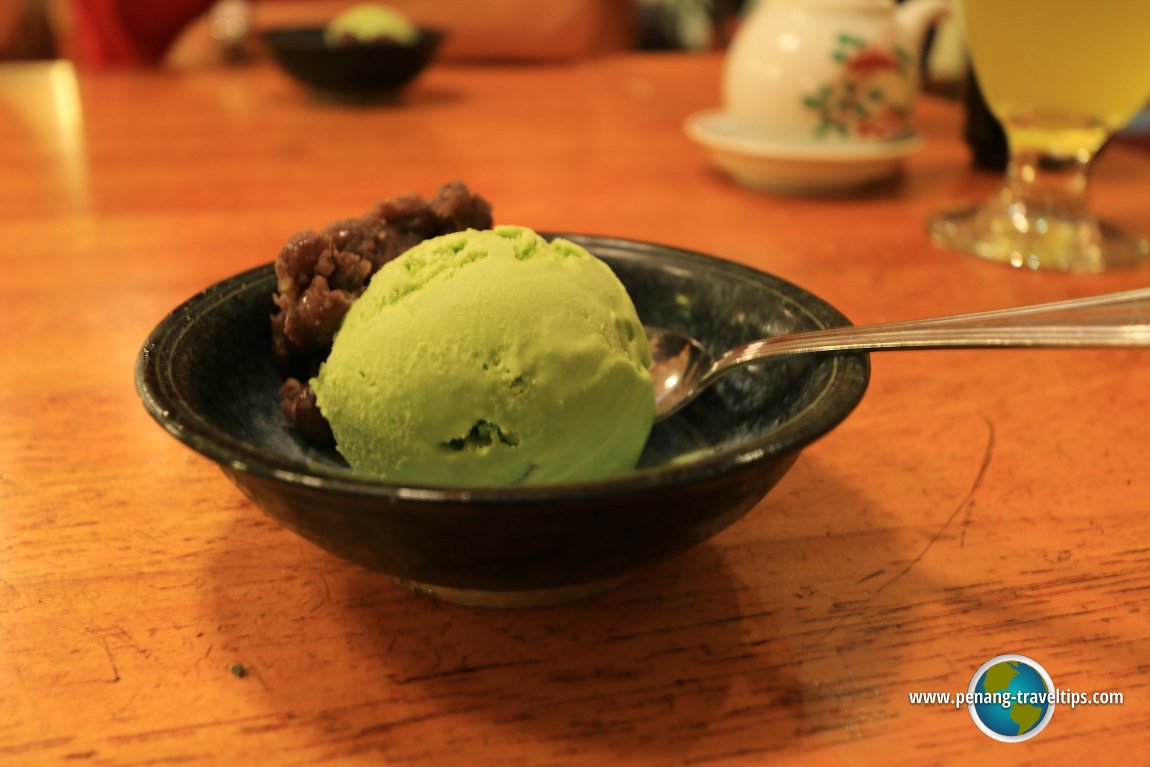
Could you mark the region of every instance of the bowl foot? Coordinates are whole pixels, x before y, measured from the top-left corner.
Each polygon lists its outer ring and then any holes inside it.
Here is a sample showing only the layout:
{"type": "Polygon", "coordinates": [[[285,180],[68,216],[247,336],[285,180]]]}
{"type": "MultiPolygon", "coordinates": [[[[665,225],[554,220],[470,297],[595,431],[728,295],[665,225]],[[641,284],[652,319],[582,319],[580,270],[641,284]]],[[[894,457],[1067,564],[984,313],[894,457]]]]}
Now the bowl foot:
{"type": "Polygon", "coordinates": [[[631,576],[625,575],[619,577],[560,587],[511,591],[501,591],[447,587],[396,577],[390,577],[396,584],[434,599],[467,606],[513,609],[522,609],[552,606],[581,600],[609,590],[623,584],[631,576]]]}

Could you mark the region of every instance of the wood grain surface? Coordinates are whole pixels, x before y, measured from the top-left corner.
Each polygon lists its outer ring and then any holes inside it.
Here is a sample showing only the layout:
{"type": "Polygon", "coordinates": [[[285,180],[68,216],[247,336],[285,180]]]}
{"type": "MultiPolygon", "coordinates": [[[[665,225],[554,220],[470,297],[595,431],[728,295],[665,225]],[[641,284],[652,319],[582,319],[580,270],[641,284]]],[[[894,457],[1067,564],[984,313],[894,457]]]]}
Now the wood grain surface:
{"type": "MultiPolygon", "coordinates": [[[[932,248],[923,229],[931,212],[976,200],[995,188],[995,176],[970,170],[958,104],[925,97],[916,119],[928,142],[895,180],[850,196],[811,200],[751,193],[731,184],[681,131],[687,114],[719,103],[720,57],[648,53],[545,68],[434,66],[395,104],[356,108],[310,97],[267,64],[198,72],[74,72],[67,64],[5,65],[0,80],[0,765],[129,765],[879,765],[1135,763],[1150,752],[1150,475],[1150,351],[955,351],[874,355],[871,390],[847,422],[809,449],[774,491],[733,528],[597,598],[549,610],[497,611],[438,604],[327,554],[268,520],[215,467],[164,433],[143,410],[133,387],[133,361],[148,331],[170,308],[212,283],[270,259],[293,232],[367,210],[375,200],[460,179],[493,201],[498,222],[660,241],[752,265],[799,283],[862,322],[992,308],[1147,285],[1150,268],[1087,276],[1021,272],[932,248]],[[1059,707],[1046,730],[1023,745],[1001,744],[981,734],[963,709],[909,704],[910,691],[962,692],[984,660],[1017,652],[1041,662],[1061,690],[1123,692],[1123,705],[1059,707]]],[[[1123,224],[1150,231],[1150,152],[1119,142],[1107,148],[1092,179],[1094,207],[1123,224]]]]}

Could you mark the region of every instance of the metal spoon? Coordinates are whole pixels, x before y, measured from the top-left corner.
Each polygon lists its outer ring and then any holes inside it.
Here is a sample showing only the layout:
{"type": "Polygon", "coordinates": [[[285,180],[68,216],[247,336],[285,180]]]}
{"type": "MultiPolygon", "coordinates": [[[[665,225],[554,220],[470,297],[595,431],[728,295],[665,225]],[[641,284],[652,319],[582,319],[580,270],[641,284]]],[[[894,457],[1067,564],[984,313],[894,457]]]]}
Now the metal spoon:
{"type": "Polygon", "coordinates": [[[697,396],[701,391],[738,366],[767,359],[802,354],[861,350],[872,351],[903,349],[1068,347],[1072,348],[1150,346],[1150,288],[1057,302],[936,318],[836,328],[771,337],[739,345],[715,358],[698,341],[684,334],[659,327],[646,327],[653,360],[651,371],[656,393],[657,420],[665,419],[697,396]]]}

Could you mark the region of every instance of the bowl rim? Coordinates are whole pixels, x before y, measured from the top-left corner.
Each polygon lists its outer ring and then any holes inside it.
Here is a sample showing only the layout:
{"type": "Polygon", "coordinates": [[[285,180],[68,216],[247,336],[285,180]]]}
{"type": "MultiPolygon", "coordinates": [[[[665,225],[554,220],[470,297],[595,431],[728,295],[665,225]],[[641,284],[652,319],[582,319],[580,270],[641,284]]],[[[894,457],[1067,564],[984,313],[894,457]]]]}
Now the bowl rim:
{"type": "Polygon", "coordinates": [[[329,45],[324,38],[325,25],[281,25],[264,28],[258,34],[260,39],[275,49],[289,51],[346,51],[387,50],[400,51],[417,50],[439,43],[446,35],[446,30],[435,26],[416,25],[420,35],[413,43],[403,43],[395,40],[383,39],[339,46],[329,45]]]}
{"type": "MultiPolygon", "coordinates": [[[[787,420],[747,444],[705,454],[682,463],[672,462],[590,482],[518,486],[454,486],[403,484],[356,476],[348,469],[336,469],[293,459],[238,439],[203,418],[179,395],[168,364],[189,330],[217,306],[246,291],[254,282],[275,281],[274,263],[261,264],[210,285],[169,311],[148,335],[136,358],[134,375],[137,391],[147,412],[172,436],[225,469],[295,486],[384,501],[418,501],[422,503],[482,507],[584,501],[592,498],[640,493],[653,489],[692,484],[804,448],[836,427],[855,409],[869,386],[870,366],[866,352],[845,352],[823,355],[833,366],[830,374],[805,411],[787,420]],[[821,401],[831,406],[816,417],[810,410],[821,401]]],[[[839,310],[804,288],[765,271],[697,251],[622,237],[540,231],[545,238],[563,237],[584,246],[596,255],[644,261],[656,254],[706,266],[760,282],[765,281],[803,301],[802,311],[821,324],[830,321],[850,322],[839,310]]]]}

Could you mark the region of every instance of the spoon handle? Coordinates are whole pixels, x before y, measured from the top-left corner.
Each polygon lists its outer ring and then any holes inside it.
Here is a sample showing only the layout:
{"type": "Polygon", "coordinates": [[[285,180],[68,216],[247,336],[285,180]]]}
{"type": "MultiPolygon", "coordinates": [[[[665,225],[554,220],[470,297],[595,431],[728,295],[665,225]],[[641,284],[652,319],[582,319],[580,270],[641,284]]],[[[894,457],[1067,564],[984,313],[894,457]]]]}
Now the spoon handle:
{"type": "Polygon", "coordinates": [[[1078,299],[944,317],[828,329],[758,340],[733,348],[717,360],[705,376],[710,378],[738,365],[767,358],[801,353],[861,350],[1020,347],[1117,347],[1150,346],[1150,287],[1078,299]]]}

